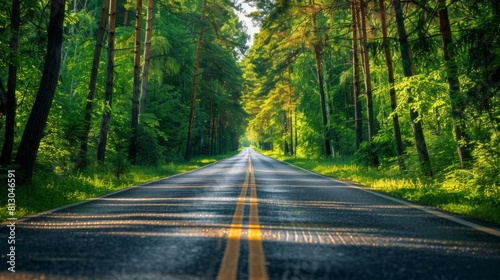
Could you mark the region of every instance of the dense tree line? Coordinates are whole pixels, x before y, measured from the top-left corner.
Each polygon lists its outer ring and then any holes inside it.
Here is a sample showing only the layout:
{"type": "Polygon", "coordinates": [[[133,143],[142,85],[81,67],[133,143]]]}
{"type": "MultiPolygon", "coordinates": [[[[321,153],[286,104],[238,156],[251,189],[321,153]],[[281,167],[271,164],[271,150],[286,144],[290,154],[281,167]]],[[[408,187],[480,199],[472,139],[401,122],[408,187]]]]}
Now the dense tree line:
{"type": "Polygon", "coordinates": [[[1,166],[15,166],[29,178],[38,167],[62,173],[85,169],[89,164],[120,164],[128,160],[131,164],[154,165],[202,154],[220,154],[237,149],[240,136],[244,133],[245,113],[240,103],[243,86],[242,70],[237,62],[246,51],[247,36],[235,12],[238,5],[230,0],[185,1],[100,0],[28,0],[3,0],[0,15],[0,44],[3,51],[0,55],[0,115],[2,152],[0,162],[1,166]]]}
{"type": "Polygon", "coordinates": [[[381,0],[247,0],[258,9],[252,16],[261,23],[261,30],[242,65],[245,70],[245,109],[251,117],[247,131],[248,139],[260,148],[277,149],[289,155],[337,157],[354,156],[358,163],[370,166],[395,167],[404,172],[416,170],[424,176],[464,176],[493,187],[498,192],[500,165],[500,97],[500,3],[492,0],[419,0],[415,1],[381,0]]]}

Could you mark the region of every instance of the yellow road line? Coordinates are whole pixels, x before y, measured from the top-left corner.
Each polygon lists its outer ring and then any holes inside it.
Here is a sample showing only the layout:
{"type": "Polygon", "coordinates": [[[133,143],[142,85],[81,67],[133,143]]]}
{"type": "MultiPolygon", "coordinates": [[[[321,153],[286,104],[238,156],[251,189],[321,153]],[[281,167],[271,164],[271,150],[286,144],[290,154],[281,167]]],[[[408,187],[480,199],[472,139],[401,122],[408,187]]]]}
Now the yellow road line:
{"type": "Polygon", "coordinates": [[[238,200],[236,209],[233,218],[230,230],[228,234],[228,239],[223,259],[219,269],[217,280],[229,280],[236,279],[238,262],[239,260],[240,244],[242,228],[242,222],[244,214],[244,208],[246,199],[246,195],[248,186],[248,182],[250,171],[250,165],[247,165],[245,179],[238,200]]]}
{"type": "Polygon", "coordinates": [[[262,242],[262,236],[260,228],[258,213],[258,202],[256,188],[255,177],[253,165],[250,160],[251,176],[251,189],[249,227],[249,277],[251,279],[265,280],[269,278],[267,274],[265,263],[265,257],[262,242]]]}
{"type": "Polygon", "coordinates": [[[249,279],[260,280],[265,280],[269,279],[266,271],[264,250],[262,244],[262,234],[260,228],[258,213],[258,202],[256,189],[255,176],[252,162],[249,157],[245,178],[239,197],[229,233],[226,247],[222,262],[217,277],[218,280],[232,280],[237,278],[237,270],[239,258],[241,237],[244,212],[244,208],[246,200],[246,196],[250,178],[250,186],[251,190],[250,201],[249,228],[248,236],[249,246],[249,279]]]}

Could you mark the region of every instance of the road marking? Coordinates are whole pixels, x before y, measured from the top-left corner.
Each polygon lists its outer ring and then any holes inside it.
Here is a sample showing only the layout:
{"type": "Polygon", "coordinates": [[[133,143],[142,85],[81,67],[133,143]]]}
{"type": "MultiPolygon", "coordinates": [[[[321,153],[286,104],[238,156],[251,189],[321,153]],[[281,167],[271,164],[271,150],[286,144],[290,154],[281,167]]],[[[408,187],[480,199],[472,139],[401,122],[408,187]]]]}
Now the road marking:
{"type": "Polygon", "coordinates": [[[249,159],[251,174],[251,194],[250,201],[249,234],[248,238],[249,242],[249,279],[255,279],[264,280],[269,278],[267,274],[265,263],[265,257],[262,242],[262,236],[260,228],[258,213],[258,201],[256,189],[255,177],[253,165],[249,159]]]}
{"type": "Polygon", "coordinates": [[[232,222],[230,230],[228,234],[228,239],[225,251],[222,262],[220,266],[219,271],[217,278],[219,280],[227,280],[236,279],[240,248],[240,244],[244,212],[244,208],[245,204],[248,185],[248,181],[250,172],[250,165],[247,165],[245,179],[238,200],[235,212],[234,213],[232,222]]]}
{"type": "Polygon", "coordinates": [[[262,242],[262,231],[261,233],[258,212],[258,201],[256,189],[255,177],[253,165],[249,156],[245,178],[238,200],[236,209],[233,218],[231,228],[228,234],[228,240],[222,262],[217,277],[218,280],[232,280],[237,278],[237,273],[240,251],[240,246],[245,204],[248,187],[250,183],[250,206],[248,239],[249,245],[249,253],[248,257],[249,265],[249,279],[261,280],[265,280],[269,279],[265,264],[265,257],[262,242]]]}

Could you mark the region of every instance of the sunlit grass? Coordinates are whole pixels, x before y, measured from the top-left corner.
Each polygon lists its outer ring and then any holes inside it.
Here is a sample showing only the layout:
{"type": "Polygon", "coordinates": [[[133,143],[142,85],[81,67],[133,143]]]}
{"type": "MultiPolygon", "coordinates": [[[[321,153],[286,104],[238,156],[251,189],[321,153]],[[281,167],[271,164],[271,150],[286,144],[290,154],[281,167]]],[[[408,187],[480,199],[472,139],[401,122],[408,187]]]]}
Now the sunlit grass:
{"type": "Polygon", "coordinates": [[[417,203],[431,206],[454,213],[500,224],[500,199],[498,187],[492,186],[487,188],[473,183],[472,174],[466,171],[457,172],[452,175],[438,174],[433,178],[420,178],[417,174],[410,172],[402,174],[395,167],[372,168],[362,167],[351,163],[350,159],[323,159],[313,158],[309,159],[284,156],[271,151],[259,151],[266,155],[301,167],[326,176],[338,179],[351,181],[383,193],[417,203]]]}
{"type": "MultiPolygon", "coordinates": [[[[44,170],[40,170],[35,173],[33,179],[29,182],[24,182],[18,181],[16,185],[16,206],[15,217],[18,218],[40,212],[70,204],[136,185],[173,175],[186,172],[234,155],[234,153],[212,157],[198,157],[194,158],[188,162],[172,162],[158,167],[128,166],[125,173],[117,177],[114,166],[108,165],[97,167],[89,167],[84,172],[80,172],[73,174],[65,174],[44,170]]],[[[7,202],[7,188],[0,188],[0,218],[3,223],[9,216],[7,202]]],[[[2,178],[2,181],[7,182],[6,178],[2,178]]]]}

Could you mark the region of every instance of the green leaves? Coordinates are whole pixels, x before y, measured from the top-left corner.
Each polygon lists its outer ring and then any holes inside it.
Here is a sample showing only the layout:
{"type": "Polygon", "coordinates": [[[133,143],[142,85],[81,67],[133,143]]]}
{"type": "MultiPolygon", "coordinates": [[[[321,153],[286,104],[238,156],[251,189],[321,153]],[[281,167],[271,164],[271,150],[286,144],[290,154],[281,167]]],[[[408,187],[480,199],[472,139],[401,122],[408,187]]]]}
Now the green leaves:
{"type": "Polygon", "coordinates": [[[410,104],[403,102],[399,103],[398,113],[401,114],[408,110],[401,111],[401,107],[409,106],[413,110],[421,112],[431,112],[444,106],[449,104],[449,97],[447,94],[448,86],[444,81],[439,70],[426,74],[421,74],[410,77],[405,77],[398,83],[395,86],[396,91],[400,93],[399,97],[402,101],[407,100],[410,96],[414,101],[410,104]]]}

